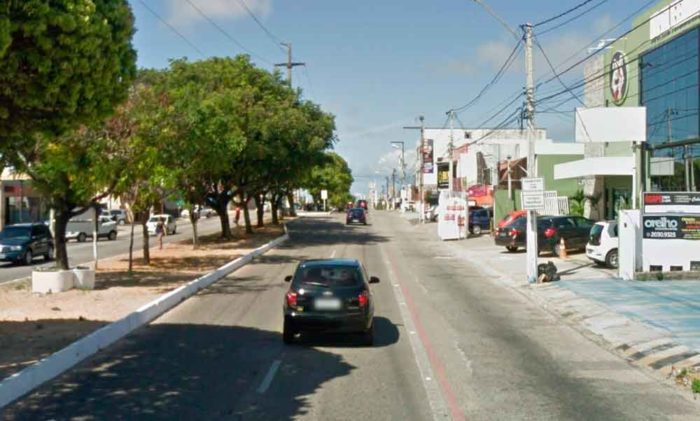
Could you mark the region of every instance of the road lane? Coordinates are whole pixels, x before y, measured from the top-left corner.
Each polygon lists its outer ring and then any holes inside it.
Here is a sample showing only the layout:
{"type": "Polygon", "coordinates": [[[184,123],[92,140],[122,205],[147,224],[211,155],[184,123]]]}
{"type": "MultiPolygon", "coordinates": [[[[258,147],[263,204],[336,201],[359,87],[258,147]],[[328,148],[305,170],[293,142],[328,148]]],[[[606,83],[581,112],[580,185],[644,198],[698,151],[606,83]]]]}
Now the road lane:
{"type": "MultiPolygon", "coordinates": [[[[119,226],[117,240],[98,239],[98,258],[106,258],[128,253],[131,225],[119,226]]],[[[26,266],[13,264],[9,262],[0,262],[0,284],[31,276],[32,270],[37,267],[44,267],[54,265],[53,261],[46,263],[40,258],[36,258],[33,265],[26,266]]],[[[81,243],[72,240],[67,243],[68,253],[71,266],[83,264],[93,261],[92,240],[81,243]]],[[[192,230],[190,220],[178,219],[177,224],[177,234],[164,237],[164,243],[187,240],[191,238],[192,230]]],[[[198,227],[199,235],[211,234],[220,230],[219,217],[200,219],[198,227]]],[[[138,224],[135,228],[134,243],[134,251],[140,252],[142,243],[142,228],[138,224]]],[[[152,247],[157,244],[155,237],[150,237],[150,243],[152,247]]]]}
{"type": "Polygon", "coordinates": [[[426,420],[432,417],[386,270],[377,249],[384,238],[374,235],[369,227],[345,227],[339,218],[315,218],[291,223],[291,241],[208,288],[153,323],[9,408],[5,416],[10,419],[122,418],[129,419],[158,418],[201,419],[387,419],[426,420]],[[311,337],[299,345],[285,346],[281,340],[282,301],[288,285],[282,281],[300,259],[326,257],[335,249],[336,257],[363,258],[369,271],[385,281],[373,286],[376,302],[376,345],[371,348],[360,346],[357,339],[332,335],[311,337]]]}

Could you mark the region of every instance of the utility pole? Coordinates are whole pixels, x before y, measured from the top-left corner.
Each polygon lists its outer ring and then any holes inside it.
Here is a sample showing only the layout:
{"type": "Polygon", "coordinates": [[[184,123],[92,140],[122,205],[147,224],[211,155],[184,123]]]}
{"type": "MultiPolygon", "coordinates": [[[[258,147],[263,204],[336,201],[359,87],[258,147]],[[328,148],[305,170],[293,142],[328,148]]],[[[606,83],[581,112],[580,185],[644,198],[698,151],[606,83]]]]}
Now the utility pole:
{"type": "Polygon", "coordinates": [[[396,178],[396,170],[394,167],[392,170],[392,195],[391,193],[392,199],[392,208],[393,208],[396,201],[396,186],[395,182],[396,178]]]}
{"type": "MultiPolygon", "coordinates": [[[[537,176],[535,147],[534,98],[533,39],[533,26],[529,23],[524,24],[525,38],[526,80],[526,101],[525,108],[527,120],[527,133],[528,147],[527,166],[528,178],[533,178],[537,176]]],[[[529,283],[535,283],[537,279],[538,247],[537,221],[535,211],[528,209],[527,214],[526,247],[527,253],[527,277],[529,283]]]]}
{"type": "Polygon", "coordinates": [[[423,152],[425,147],[424,124],[424,116],[418,116],[421,125],[417,127],[413,126],[404,126],[403,129],[420,129],[420,145],[418,153],[420,166],[419,167],[419,202],[419,220],[421,223],[425,223],[424,206],[424,193],[423,189],[424,173],[424,159],[423,152]]]}
{"type": "Polygon", "coordinates": [[[448,154],[449,164],[448,168],[449,174],[449,192],[455,191],[454,190],[453,182],[454,184],[453,175],[453,161],[454,139],[454,120],[455,114],[454,110],[449,110],[450,130],[450,139],[448,147],[448,154]]]}
{"type": "Polygon", "coordinates": [[[287,80],[290,87],[292,87],[292,69],[297,66],[304,66],[307,64],[303,62],[292,62],[292,43],[281,43],[281,45],[287,48],[287,63],[278,63],[273,66],[280,67],[286,67],[287,71],[287,80]]]}

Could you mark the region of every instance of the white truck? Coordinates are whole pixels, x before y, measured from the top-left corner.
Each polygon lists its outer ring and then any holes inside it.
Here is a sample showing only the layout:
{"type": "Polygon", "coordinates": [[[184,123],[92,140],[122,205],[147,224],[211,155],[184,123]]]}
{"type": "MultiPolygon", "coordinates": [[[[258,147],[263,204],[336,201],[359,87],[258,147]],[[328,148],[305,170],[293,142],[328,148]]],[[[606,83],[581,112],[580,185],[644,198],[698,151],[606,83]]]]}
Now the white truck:
{"type": "MultiPolygon", "coordinates": [[[[83,242],[92,237],[94,229],[94,211],[90,210],[72,218],[68,223],[66,229],[66,240],[74,239],[79,242],[83,242]]],[[[102,237],[111,240],[116,240],[117,236],[117,223],[108,215],[100,215],[98,218],[98,227],[97,234],[98,238],[102,237]]]]}

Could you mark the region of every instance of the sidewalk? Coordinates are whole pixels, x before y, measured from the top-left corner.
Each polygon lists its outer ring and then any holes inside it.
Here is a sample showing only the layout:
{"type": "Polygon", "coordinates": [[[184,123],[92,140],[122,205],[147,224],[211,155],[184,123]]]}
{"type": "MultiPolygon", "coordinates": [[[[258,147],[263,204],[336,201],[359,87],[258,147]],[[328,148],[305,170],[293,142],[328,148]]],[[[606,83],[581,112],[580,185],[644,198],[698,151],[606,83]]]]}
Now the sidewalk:
{"type": "MultiPolygon", "coordinates": [[[[560,282],[531,285],[527,283],[525,272],[526,252],[509,253],[502,247],[495,246],[492,237],[484,235],[463,240],[444,242],[446,253],[456,257],[480,262],[479,268],[483,274],[526,295],[582,333],[638,366],[647,367],[665,377],[669,376],[674,368],[676,375],[683,367],[700,371],[700,281],[624,281],[617,278],[616,270],[597,267],[582,254],[574,254],[564,260],[554,256],[544,255],[539,258],[539,263],[551,261],[556,265],[562,278],[560,282]]],[[[437,225],[433,223],[412,227],[420,236],[436,237],[437,225]]]]}

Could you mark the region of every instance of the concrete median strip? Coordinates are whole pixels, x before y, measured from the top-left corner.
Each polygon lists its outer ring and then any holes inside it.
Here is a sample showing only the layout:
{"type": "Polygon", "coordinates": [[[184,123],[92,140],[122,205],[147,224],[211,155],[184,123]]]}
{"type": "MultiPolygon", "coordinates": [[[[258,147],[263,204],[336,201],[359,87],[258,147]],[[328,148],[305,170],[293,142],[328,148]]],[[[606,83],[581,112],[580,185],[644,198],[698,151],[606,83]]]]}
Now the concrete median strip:
{"type": "Polygon", "coordinates": [[[0,386],[0,409],[48,381],[55,378],[94,354],[116,342],[138,328],[144,326],[198,292],[250,262],[256,257],[263,254],[287,240],[289,236],[285,226],[285,234],[245,255],[238,258],[222,266],[215,270],[163,295],[124,317],[99,329],[51,355],[1,381],[0,386]]]}

